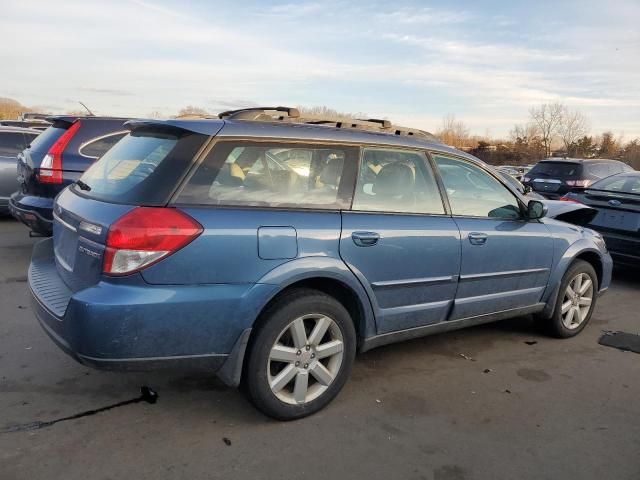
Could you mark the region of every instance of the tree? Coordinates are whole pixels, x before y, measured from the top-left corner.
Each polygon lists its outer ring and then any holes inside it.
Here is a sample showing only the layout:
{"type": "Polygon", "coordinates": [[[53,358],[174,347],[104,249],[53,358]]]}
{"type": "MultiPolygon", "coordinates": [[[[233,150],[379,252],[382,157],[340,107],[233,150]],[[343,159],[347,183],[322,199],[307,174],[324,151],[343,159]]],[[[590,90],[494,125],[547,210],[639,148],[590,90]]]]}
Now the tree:
{"type": "Polygon", "coordinates": [[[623,154],[622,155],[622,160],[636,169],[640,169],[640,139],[636,138],[625,145],[623,154]]]}
{"type": "Polygon", "coordinates": [[[574,142],[571,155],[580,158],[592,158],[596,155],[597,151],[597,144],[594,142],[593,137],[586,135],[579,139],[574,142]]]}
{"type": "Polygon", "coordinates": [[[551,156],[551,143],[554,137],[558,134],[565,108],[561,103],[556,102],[554,103],[542,104],[539,108],[531,108],[529,112],[531,120],[537,127],[540,133],[542,143],[545,149],[545,154],[547,157],[551,156]]]}
{"type": "Polygon", "coordinates": [[[581,113],[578,111],[573,111],[566,107],[564,107],[558,128],[559,135],[563,142],[565,151],[570,155],[575,155],[576,143],[581,137],[585,137],[588,133],[589,127],[587,118],[581,113]]]}
{"type": "Polygon", "coordinates": [[[532,163],[546,157],[546,149],[541,140],[540,130],[535,123],[530,122],[524,125],[515,125],[510,134],[511,143],[510,147],[514,155],[517,159],[516,163],[532,163]]]}
{"type": "Polygon", "coordinates": [[[613,158],[617,157],[620,152],[620,146],[614,137],[613,133],[609,131],[603,133],[601,138],[598,156],[602,158],[613,158]]]}
{"type": "Polygon", "coordinates": [[[444,144],[458,148],[466,146],[469,142],[469,129],[462,121],[456,120],[455,115],[449,114],[442,118],[442,125],[440,129],[436,134],[444,144]]]}
{"type": "Polygon", "coordinates": [[[0,97],[0,119],[5,120],[13,119],[17,119],[20,114],[24,112],[28,112],[32,110],[17,101],[9,98],[0,97]]]}
{"type": "Polygon", "coordinates": [[[350,118],[367,118],[367,114],[361,112],[357,113],[340,112],[334,109],[324,106],[314,106],[310,107],[302,106],[295,107],[298,109],[302,117],[320,117],[329,119],[350,118]]]}
{"type": "Polygon", "coordinates": [[[211,115],[206,109],[190,105],[179,110],[177,117],[200,116],[209,116],[211,115]]]}

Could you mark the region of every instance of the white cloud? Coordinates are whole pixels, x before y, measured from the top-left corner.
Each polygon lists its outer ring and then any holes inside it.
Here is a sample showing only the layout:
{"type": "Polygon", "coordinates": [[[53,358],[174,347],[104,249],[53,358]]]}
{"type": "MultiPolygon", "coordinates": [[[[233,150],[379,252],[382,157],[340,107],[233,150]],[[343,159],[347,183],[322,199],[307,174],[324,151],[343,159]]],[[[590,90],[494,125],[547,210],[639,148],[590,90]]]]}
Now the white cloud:
{"type": "MultiPolygon", "coordinates": [[[[489,127],[497,134],[506,133],[513,123],[525,121],[529,105],[552,100],[563,101],[611,123],[609,128],[623,128],[628,135],[640,134],[640,121],[631,114],[640,107],[640,68],[636,58],[640,45],[640,34],[632,20],[638,9],[627,7],[627,17],[609,21],[546,25],[543,29],[526,20],[469,9],[439,9],[374,2],[366,5],[337,0],[322,2],[284,3],[252,10],[236,5],[219,11],[208,6],[183,4],[179,8],[153,0],[119,0],[105,4],[92,1],[72,1],[61,5],[43,1],[25,0],[4,6],[0,24],[5,38],[21,38],[19,43],[0,42],[3,73],[0,77],[0,95],[10,94],[25,103],[77,108],[71,103],[81,99],[102,114],[144,115],[155,109],[169,115],[188,103],[222,109],[259,103],[326,104],[341,110],[377,112],[403,123],[432,128],[445,113],[455,113],[480,133],[489,127]],[[502,35],[492,34],[506,28],[502,35]]],[[[601,128],[597,118],[593,118],[594,128],[601,128]]]]}

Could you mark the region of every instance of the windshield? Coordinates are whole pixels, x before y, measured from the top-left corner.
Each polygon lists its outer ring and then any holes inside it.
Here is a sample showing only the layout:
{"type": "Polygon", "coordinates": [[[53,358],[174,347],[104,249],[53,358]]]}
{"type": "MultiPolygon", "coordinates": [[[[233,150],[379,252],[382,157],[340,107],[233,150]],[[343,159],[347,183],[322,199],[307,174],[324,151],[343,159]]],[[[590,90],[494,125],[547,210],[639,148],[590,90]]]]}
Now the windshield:
{"type": "Polygon", "coordinates": [[[538,176],[555,178],[578,177],[581,173],[581,164],[565,162],[539,162],[526,176],[534,178],[538,176]]]}
{"type": "Polygon", "coordinates": [[[599,181],[593,184],[590,190],[597,190],[633,194],[640,194],[640,174],[635,174],[633,175],[616,175],[599,181]]]}
{"type": "Polygon", "coordinates": [[[90,167],[82,176],[79,183],[74,188],[77,193],[100,200],[116,203],[160,205],[165,203],[182,175],[206,137],[202,135],[152,132],[134,132],[127,135],[117,143],[99,160],[90,167]]]}

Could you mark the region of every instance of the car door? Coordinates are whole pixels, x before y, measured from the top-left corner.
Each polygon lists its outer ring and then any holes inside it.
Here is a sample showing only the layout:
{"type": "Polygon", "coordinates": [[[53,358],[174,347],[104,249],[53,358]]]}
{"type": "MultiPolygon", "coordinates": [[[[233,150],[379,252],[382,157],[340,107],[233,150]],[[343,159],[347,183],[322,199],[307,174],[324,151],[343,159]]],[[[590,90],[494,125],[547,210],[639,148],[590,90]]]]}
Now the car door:
{"type": "Polygon", "coordinates": [[[462,251],[460,278],[454,305],[450,318],[454,320],[532,306],[538,303],[547,285],[553,258],[553,240],[547,228],[542,222],[524,220],[518,199],[498,178],[480,166],[460,158],[434,153],[433,158],[443,181],[454,220],[460,230],[462,251]]]}
{"type": "Polygon", "coordinates": [[[378,334],[442,322],[446,319],[454,298],[460,265],[460,238],[458,229],[452,218],[446,214],[441,195],[431,167],[424,152],[396,149],[365,148],[362,153],[356,187],[351,211],[343,211],[340,256],[368,291],[376,316],[378,334]]]}

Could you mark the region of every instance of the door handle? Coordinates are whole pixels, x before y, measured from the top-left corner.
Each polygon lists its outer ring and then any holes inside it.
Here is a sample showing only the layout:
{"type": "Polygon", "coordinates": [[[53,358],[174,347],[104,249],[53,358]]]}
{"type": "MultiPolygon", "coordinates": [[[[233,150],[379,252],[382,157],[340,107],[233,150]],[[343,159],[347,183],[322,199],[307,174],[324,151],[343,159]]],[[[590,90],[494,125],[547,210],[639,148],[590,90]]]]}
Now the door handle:
{"type": "Polygon", "coordinates": [[[486,234],[477,232],[472,232],[468,234],[468,236],[469,240],[472,245],[482,245],[486,243],[488,237],[486,234]]]}
{"type": "Polygon", "coordinates": [[[379,233],[373,232],[353,232],[351,236],[354,243],[358,246],[365,247],[372,246],[376,245],[380,237],[379,233]]]}

